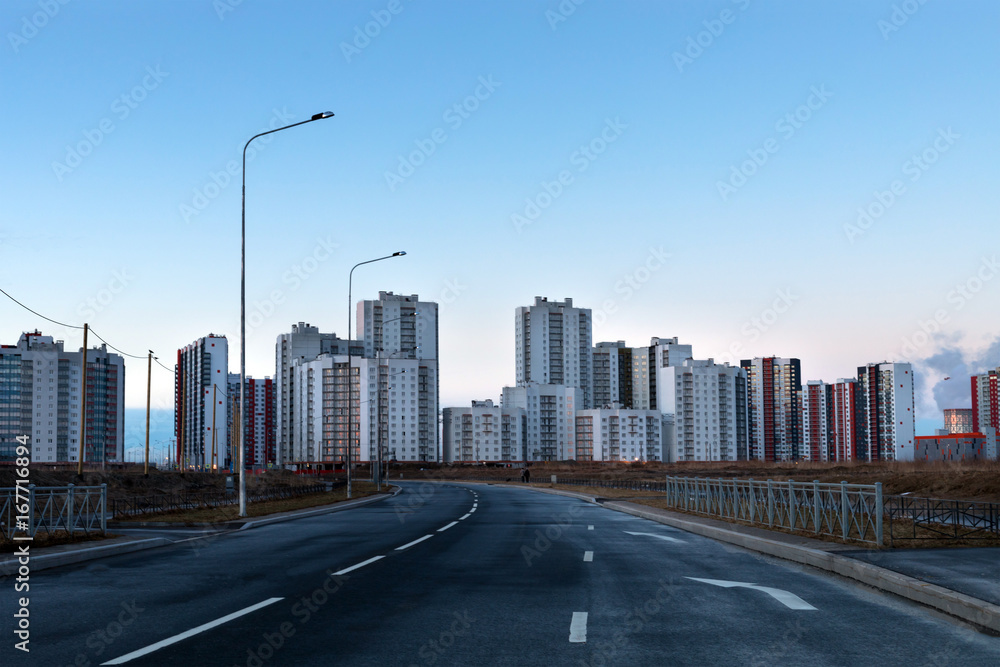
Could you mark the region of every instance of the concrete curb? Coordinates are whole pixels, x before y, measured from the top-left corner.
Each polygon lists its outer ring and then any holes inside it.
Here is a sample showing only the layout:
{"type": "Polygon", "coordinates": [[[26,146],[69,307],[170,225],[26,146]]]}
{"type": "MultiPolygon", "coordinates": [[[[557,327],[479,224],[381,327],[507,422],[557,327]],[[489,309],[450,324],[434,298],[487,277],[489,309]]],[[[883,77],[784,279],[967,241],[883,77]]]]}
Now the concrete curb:
{"type": "Polygon", "coordinates": [[[828,552],[766,539],[664,515],[624,501],[603,502],[604,507],[654,521],[713,539],[729,543],[772,556],[826,570],[930,607],[973,624],[994,634],[1000,634],[1000,606],[874,565],[828,552]]]}
{"type": "MultiPolygon", "coordinates": [[[[60,552],[30,556],[28,565],[32,573],[43,570],[98,559],[103,557],[140,551],[169,545],[174,543],[166,538],[146,538],[122,543],[102,545],[60,552]]],[[[19,563],[16,559],[5,559],[0,565],[0,575],[6,576],[15,574],[19,563]]]]}
{"type": "MultiPolygon", "coordinates": [[[[304,510],[247,521],[237,529],[241,531],[257,527],[330,513],[347,510],[381,501],[391,496],[380,494],[348,501],[342,501],[334,505],[327,506],[312,510],[304,510]]],[[[400,487],[393,487],[392,496],[397,495],[400,491],[400,487]]]]}

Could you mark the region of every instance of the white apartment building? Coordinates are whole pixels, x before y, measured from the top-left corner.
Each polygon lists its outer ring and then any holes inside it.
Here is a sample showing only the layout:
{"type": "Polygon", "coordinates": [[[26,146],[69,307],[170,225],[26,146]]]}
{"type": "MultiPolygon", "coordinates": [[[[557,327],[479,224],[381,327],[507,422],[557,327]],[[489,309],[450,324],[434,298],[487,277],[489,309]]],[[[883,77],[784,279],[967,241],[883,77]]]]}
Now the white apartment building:
{"type": "MultiPolygon", "coordinates": [[[[662,369],[680,365],[687,359],[693,358],[692,346],[688,344],[680,344],[677,337],[651,337],[649,346],[632,349],[632,408],[637,409],[657,409],[657,386],[661,380],[662,369]]],[[[629,403],[623,402],[627,407],[629,403]]]]}
{"type": "MultiPolygon", "coordinates": [[[[275,384],[270,378],[258,379],[248,376],[246,382],[247,417],[242,420],[244,431],[244,445],[246,449],[246,462],[248,466],[263,467],[276,462],[276,440],[275,423],[276,419],[275,384]]],[[[227,424],[230,442],[234,443],[238,433],[234,421],[240,398],[240,375],[236,373],[229,373],[226,406],[228,415],[227,424]]],[[[228,467],[225,460],[218,461],[220,467],[228,467]]],[[[223,402],[224,398],[220,393],[218,401],[223,402]]],[[[231,451],[237,450],[231,445],[231,451]]]]}
{"type": "Polygon", "coordinates": [[[363,340],[364,356],[368,358],[438,359],[438,304],[434,302],[420,301],[418,295],[397,295],[392,292],[380,291],[378,300],[368,300],[357,303],[357,337],[363,340]]]}
{"type": "Polygon", "coordinates": [[[515,346],[516,386],[522,387],[532,383],[543,385],[563,385],[578,388],[581,408],[592,407],[592,313],[590,309],[575,308],[571,299],[550,302],[545,297],[535,297],[534,306],[518,307],[515,313],[515,346]]]}
{"type": "MultiPolygon", "coordinates": [[[[18,436],[30,436],[31,462],[79,462],[80,441],[82,348],[77,352],[65,352],[63,342],[35,331],[22,333],[17,345],[0,345],[0,460],[14,460],[18,436]]],[[[87,411],[84,450],[84,462],[118,461],[122,459],[124,440],[124,391],[125,371],[123,357],[108,352],[105,345],[87,351],[87,411]]]]}
{"type": "MultiPolygon", "coordinates": [[[[322,354],[348,354],[347,341],[339,338],[333,333],[321,333],[318,328],[304,322],[291,325],[291,332],[281,334],[276,338],[275,352],[276,356],[275,375],[275,462],[279,465],[292,462],[318,460],[298,458],[304,440],[295,432],[300,423],[293,416],[300,413],[292,375],[293,361],[300,364],[314,360],[322,354]]],[[[363,341],[351,345],[351,354],[361,357],[364,350],[363,341]]]]}
{"type": "Polygon", "coordinates": [[[576,387],[561,385],[531,383],[525,386],[503,387],[502,404],[503,409],[519,408],[525,411],[525,431],[527,459],[531,461],[556,461],[576,459],[575,416],[582,392],[576,387]]]}
{"type": "Polygon", "coordinates": [[[656,394],[658,411],[674,417],[674,427],[664,451],[664,460],[671,462],[684,461],[726,461],[745,460],[747,455],[747,390],[746,373],[742,368],[715,364],[712,359],[702,360],[687,359],[677,366],[669,366],[658,369],[656,394]]]}
{"type": "Polygon", "coordinates": [[[591,396],[594,407],[603,407],[616,403],[624,405],[630,405],[631,371],[630,366],[621,367],[631,362],[631,350],[625,346],[624,340],[615,342],[600,342],[595,345],[592,351],[593,378],[591,396]],[[623,377],[623,371],[629,377],[623,377]]]}
{"type": "Polygon", "coordinates": [[[177,351],[175,370],[175,436],[177,440],[176,462],[183,468],[210,469],[213,464],[224,465],[231,455],[228,445],[228,415],[224,403],[219,403],[228,392],[228,342],[225,336],[210,334],[177,351]],[[213,460],[213,446],[216,455],[213,460]]]}
{"type": "Polygon", "coordinates": [[[524,409],[501,407],[489,399],[482,401],[473,401],[471,407],[452,407],[443,409],[443,459],[444,463],[497,461],[508,462],[520,462],[524,461],[526,413],[524,409]]]}
{"type": "Polygon", "coordinates": [[[897,363],[883,362],[869,364],[858,368],[858,380],[857,384],[860,428],[858,447],[858,457],[864,460],[914,460],[915,429],[913,372],[911,363],[897,363]]]}
{"type": "Polygon", "coordinates": [[[616,404],[606,408],[583,410],[576,412],[576,460],[633,462],[660,461],[668,425],[662,413],[654,410],[637,410],[624,408],[616,404]]]}

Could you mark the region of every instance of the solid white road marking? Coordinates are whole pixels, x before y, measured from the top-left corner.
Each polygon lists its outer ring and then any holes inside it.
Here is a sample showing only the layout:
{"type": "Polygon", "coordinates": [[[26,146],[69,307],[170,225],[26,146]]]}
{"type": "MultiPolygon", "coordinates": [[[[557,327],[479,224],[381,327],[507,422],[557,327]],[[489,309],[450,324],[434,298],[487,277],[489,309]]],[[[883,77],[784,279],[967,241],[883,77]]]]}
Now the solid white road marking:
{"type": "Polygon", "coordinates": [[[461,519],[458,520],[463,520],[467,518],[471,515],[471,512],[459,518],[461,519]]]}
{"type": "Polygon", "coordinates": [[[379,555],[357,564],[334,573],[334,575],[343,575],[372,563],[385,557],[381,555],[379,555]]]}
{"type": "Polygon", "coordinates": [[[395,550],[399,551],[404,550],[419,543],[431,538],[433,535],[426,535],[405,545],[396,548],[395,550]]]}
{"type": "Polygon", "coordinates": [[[678,543],[685,543],[685,541],[674,538],[666,536],[648,533],[637,532],[623,531],[629,534],[635,536],[647,536],[656,538],[667,541],[678,543]]]}
{"type": "Polygon", "coordinates": [[[748,588],[764,592],[780,602],[790,609],[801,610],[815,610],[817,609],[794,594],[781,589],[772,588],[749,583],[720,580],[704,579],[689,577],[686,578],[720,587],[729,588],[737,587],[748,588]]]}
{"type": "Polygon", "coordinates": [[[443,527],[438,529],[437,532],[442,532],[454,526],[459,522],[455,521],[454,521],[443,527]]]}
{"type": "Polygon", "coordinates": [[[188,638],[228,622],[237,618],[284,599],[280,597],[274,597],[264,601],[192,629],[115,659],[101,664],[104,665],[115,665],[122,664],[188,638]]]}
{"type": "Polygon", "coordinates": [[[593,551],[586,551],[584,552],[583,561],[586,562],[592,562],[593,560],[593,551]]]}
{"type": "Polygon", "coordinates": [[[586,643],[587,623],[588,612],[573,612],[570,629],[569,640],[570,643],[586,643]]]}
{"type": "Polygon", "coordinates": [[[588,530],[594,530],[594,526],[592,525],[588,525],[588,530]]]}

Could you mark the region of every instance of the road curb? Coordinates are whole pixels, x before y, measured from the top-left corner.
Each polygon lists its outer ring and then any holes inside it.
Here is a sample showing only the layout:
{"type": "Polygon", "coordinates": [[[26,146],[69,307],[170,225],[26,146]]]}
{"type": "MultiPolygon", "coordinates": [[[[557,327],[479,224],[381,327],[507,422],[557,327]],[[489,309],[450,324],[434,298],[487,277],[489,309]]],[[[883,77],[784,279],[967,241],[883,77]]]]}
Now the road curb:
{"type": "Polygon", "coordinates": [[[772,556],[826,570],[930,607],[973,624],[994,634],[1000,635],[1000,606],[989,602],[874,565],[829,552],[784,543],[664,515],[624,501],[603,502],[604,507],[654,521],[713,539],[729,543],[772,556]]]}
{"type": "MultiPolygon", "coordinates": [[[[122,543],[102,545],[60,552],[30,556],[28,565],[32,573],[43,570],[98,559],[103,557],[128,553],[166,546],[174,543],[166,538],[145,538],[122,543]]],[[[19,564],[17,558],[10,558],[0,563],[0,576],[7,576],[15,574],[19,564]]]]}
{"type": "Polygon", "coordinates": [[[339,502],[333,505],[327,506],[312,510],[304,510],[291,513],[247,521],[240,526],[237,530],[241,531],[267,525],[341,511],[381,501],[399,493],[401,487],[393,487],[391,494],[380,494],[363,498],[339,502]]]}

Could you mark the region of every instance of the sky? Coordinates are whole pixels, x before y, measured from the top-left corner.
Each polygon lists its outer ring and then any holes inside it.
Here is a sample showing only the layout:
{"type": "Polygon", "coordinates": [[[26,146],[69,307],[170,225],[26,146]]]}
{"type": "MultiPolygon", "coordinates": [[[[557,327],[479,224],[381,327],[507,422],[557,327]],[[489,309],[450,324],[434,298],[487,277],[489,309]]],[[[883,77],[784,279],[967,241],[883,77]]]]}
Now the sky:
{"type": "MultiPolygon", "coordinates": [[[[246,163],[247,373],[273,377],[275,337],[300,320],[346,336],[348,272],[355,263],[405,250],[406,256],[361,267],[353,275],[354,300],[376,298],[381,289],[439,302],[441,407],[494,397],[514,381],[514,310],[542,295],[594,310],[594,340],[646,345],[651,337],[679,337],[698,357],[727,361],[770,355],[800,358],[804,381],[855,376],[858,365],[887,360],[915,363],[918,434],[940,427],[942,408],[970,406],[968,374],[1000,366],[998,227],[1000,5],[993,1],[886,0],[641,2],[636,0],[285,2],[206,0],[89,3],[58,0],[7,0],[0,5],[0,125],[0,287],[46,318],[77,327],[85,322],[112,345],[139,358],[127,358],[126,407],[145,407],[147,349],[171,369],[178,349],[211,332],[229,337],[231,371],[239,372],[241,155],[250,136],[331,110],[336,116],[253,140],[246,163]]],[[[0,295],[0,343],[14,344],[22,332],[38,329],[79,348],[82,331],[48,322],[0,295]]],[[[153,366],[153,408],[172,407],[173,374],[153,366]]]]}

